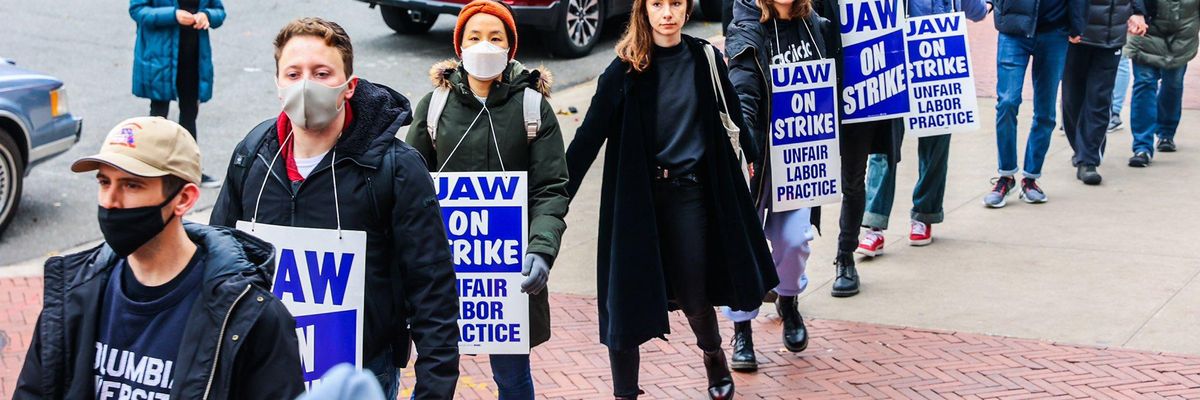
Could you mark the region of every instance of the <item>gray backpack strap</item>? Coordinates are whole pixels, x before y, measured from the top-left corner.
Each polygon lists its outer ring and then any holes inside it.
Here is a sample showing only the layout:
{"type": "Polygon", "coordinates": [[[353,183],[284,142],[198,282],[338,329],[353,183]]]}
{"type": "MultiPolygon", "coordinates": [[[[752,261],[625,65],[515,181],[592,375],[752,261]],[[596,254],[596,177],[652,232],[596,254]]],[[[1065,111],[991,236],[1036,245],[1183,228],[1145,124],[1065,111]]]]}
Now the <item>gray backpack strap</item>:
{"type": "Polygon", "coordinates": [[[427,111],[426,122],[428,134],[433,145],[436,146],[436,139],[438,122],[447,102],[448,98],[450,92],[448,88],[442,87],[436,87],[432,93],[427,111]]]}
{"type": "Polygon", "coordinates": [[[544,96],[539,92],[531,88],[524,89],[523,104],[523,114],[524,124],[527,135],[527,141],[532,142],[536,137],[540,128],[541,118],[541,103],[544,96]]]}

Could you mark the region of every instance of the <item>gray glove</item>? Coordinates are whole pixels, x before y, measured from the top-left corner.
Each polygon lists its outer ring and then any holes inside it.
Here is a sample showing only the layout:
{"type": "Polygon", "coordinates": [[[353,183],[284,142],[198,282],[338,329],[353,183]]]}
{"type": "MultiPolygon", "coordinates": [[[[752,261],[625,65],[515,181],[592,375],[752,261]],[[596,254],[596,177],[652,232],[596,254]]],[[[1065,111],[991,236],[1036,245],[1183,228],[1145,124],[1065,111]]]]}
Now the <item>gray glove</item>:
{"type": "Polygon", "coordinates": [[[522,292],[534,295],[540,294],[546,287],[550,270],[549,265],[543,256],[535,253],[528,253],[525,258],[522,273],[522,275],[527,277],[521,285],[522,292]]]}

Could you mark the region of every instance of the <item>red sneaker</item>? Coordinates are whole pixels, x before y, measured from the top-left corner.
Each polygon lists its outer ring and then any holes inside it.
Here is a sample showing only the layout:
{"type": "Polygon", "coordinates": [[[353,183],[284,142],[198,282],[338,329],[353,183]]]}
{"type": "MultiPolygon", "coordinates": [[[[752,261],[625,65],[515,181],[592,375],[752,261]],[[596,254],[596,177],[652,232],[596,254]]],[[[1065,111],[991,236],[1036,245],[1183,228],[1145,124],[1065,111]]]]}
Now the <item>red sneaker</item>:
{"type": "Polygon", "coordinates": [[[884,250],[884,236],[881,231],[872,229],[867,232],[861,240],[855,252],[870,257],[874,257],[882,255],[884,250]]]}
{"type": "Polygon", "coordinates": [[[910,236],[910,246],[924,246],[929,244],[933,241],[931,229],[932,225],[917,221],[911,221],[910,236]]]}

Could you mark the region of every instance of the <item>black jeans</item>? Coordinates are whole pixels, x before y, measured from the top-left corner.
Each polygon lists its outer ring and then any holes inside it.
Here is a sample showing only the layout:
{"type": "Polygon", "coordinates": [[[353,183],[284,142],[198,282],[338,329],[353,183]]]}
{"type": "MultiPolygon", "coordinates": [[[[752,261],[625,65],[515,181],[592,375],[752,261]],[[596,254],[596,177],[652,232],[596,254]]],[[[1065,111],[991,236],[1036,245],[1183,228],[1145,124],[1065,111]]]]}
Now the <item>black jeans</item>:
{"type": "MultiPolygon", "coordinates": [[[[181,97],[178,101],[179,115],[179,124],[188,131],[192,135],[194,139],[198,139],[196,129],[196,122],[199,106],[199,102],[198,98],[185,99],[181,97]]],[[[167,118],[169,113],[170,101],[161,100],[152,100],[150,107],[150,116],[155,116],[167,118]]]]}
{"type": "MultiPolygon", "coordinates": [[[[665,276],[673,294],[672,298],[682,309],[697,339],[698,347],[707,353],[721,349],[721,338],[714,308],[709,302],[706,292],[708,259],[703,249],[707,249],[708,209],[705,203],[703,187],[701,183],[683,178],[655,180],[653,192],[662,263],[665,276]]],[[[610,348],[609,353],[615,397],[636,397],[638,390],[639,349],[634,348],[616,352],[610,348]]]]}
{"type": "Polygon", "coordinates": [[[866,205],[866,171],[868,158],[873,147],[879,147],[874,142],[888,135],[891,128],[891,120],[842,125],[839,141],[841,157],[842,191],[842,206],[840,218],[840,230],[837,249],[837,260],[853,260],[852,255],[858,244],[860,230],[866,205]]]}
{"type": "Polygon", "coordinates": [[[1068,46],[1062,84],[1062,110],[1064,128],[1068,141],[1074,152],[1072,161],[1075,166],[1099,166],[1106,146],[1106,133],[1110,115],[1115,78],[1120,59],[1120,49],[1102,48],[1079,44],[1072,44],[1068,46]]]}
{"type": "MultiPolygon", "coordinates": [[[[722,34],[727,36],[728,32],[728,28],[731,23],[732,18],[733,14],[733,10],[734,4],[737,0],[721,0],[721,12],[722,34]]],[[[709,13],[706,9],[704,13],[709,13]]]]}

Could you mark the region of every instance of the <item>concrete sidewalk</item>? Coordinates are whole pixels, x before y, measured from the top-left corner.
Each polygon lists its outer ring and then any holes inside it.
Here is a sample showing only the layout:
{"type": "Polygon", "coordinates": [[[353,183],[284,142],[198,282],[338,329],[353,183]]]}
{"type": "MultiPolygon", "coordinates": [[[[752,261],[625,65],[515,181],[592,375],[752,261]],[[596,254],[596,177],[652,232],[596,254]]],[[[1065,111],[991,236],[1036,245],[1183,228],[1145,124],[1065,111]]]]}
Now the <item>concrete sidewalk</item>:
{"type": "MultiPolygon", "coordinates": [[[[1061,131],[1055,131],[1040,183],[1051,201],[1038,205],[1023,204],[1014,193],[1005,209],[987,209],[981,204],[996,172],[994,99],[980,98],[980,119],[985,127],[978,132],[954,135],[945,203],[946,222],[933,226],[934,244],[921,248],[907,246],[908,214],[917,173],[916,140],[906,140],[897,178],[897,194],[884,257],[859,262],[863,293],[847,300],[829,297],[840,206],[824,207],[823,235],[814,241],[808,272],[811,282],[801,301],[801,312],[813,317],[1029,338],[1076,344],[1200,354],[1200,284],[1200,255],[1187,243],[1189,226],[1200,224],[1196,198],[1200,195],[1200,151],[1185,127],[1200,126],[1200,111],[1184,110],[1179,152],[1159,154],[1148,169],[1126,167],[1131,141],[1128,129],[1110,134],[1101,187],[1087,187],[1074,178],[1070,149],[1061,131]]],[[[595,245],[601,160],[589,173],[567,216],[568,227],[551,282],[556,292],[595,295],[595,245]]],[[[559,93],[552,101],[559,110],[577,106],[579,114],[559,117],[569,142],[594,92],[594,82],[559,93]]],[[[1021,109],[1019,128],[1022,153],[1033,111],[1027,102],[1021,109]]]]}

